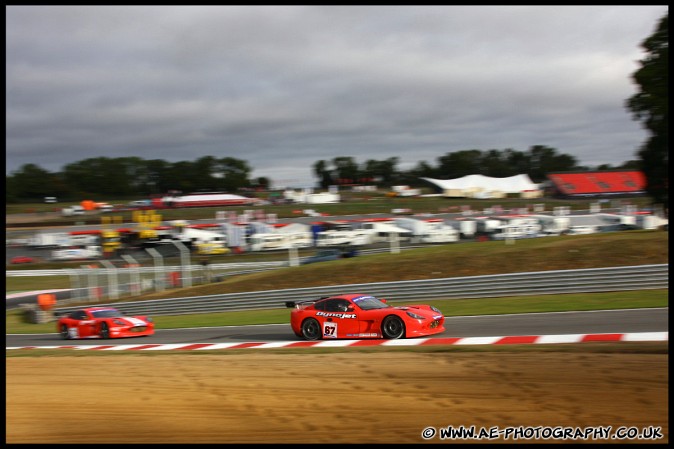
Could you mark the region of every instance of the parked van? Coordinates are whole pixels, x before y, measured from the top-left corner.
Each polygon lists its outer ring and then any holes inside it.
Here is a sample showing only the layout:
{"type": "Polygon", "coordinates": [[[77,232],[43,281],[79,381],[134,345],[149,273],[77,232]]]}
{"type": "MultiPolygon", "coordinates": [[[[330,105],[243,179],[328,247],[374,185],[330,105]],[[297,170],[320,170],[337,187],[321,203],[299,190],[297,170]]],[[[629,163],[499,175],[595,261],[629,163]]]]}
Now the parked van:
{"type": "Polygon", "coordinates": [[[64,216],[83,215],[85,212],[83,207],[79,205],[73,205],[75,206],[67,207],[62,209],[62,215],[64,216]]]}

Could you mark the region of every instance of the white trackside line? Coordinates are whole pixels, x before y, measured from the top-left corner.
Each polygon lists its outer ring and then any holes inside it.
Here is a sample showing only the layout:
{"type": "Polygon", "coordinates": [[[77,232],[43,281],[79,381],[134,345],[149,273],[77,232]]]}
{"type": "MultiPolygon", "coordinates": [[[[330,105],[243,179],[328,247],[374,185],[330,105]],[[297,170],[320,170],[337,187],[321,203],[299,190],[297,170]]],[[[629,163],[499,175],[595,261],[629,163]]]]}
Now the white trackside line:
{"type": "Polygon", "coordinates": [[[426,338],[424,339],[405,339],[387,340],[380,344],[383,346],[413,346],[422,344],[424,341],[429,340],[426,338]]]}
{"type": "MultiPolygon", "coordinates": [[[[242,343],[215,343],[205,347],[196,348],[193,350],[202,350],[221,349],[225,349],[236,346],[240,345],[242,343]]],[[[184,344],[181,346],[184,347],[189,346],[184,344]]]]}
{"type": "Polygon", "coordinates": [[[664,341],[668,340],[668,332],[645,332],[641,333],[629,333],[625,334],[622,340],[625,341],[664,341]]]}
{"type": "Polygon", "coordinates": [[[185,343],[180,343],[182,344],[163,344],[159,346],[155,347],[150,347],[143,350],[163,350],[176,349],[180,349],[185,347],[189,345],[185,343]]]}
{"type": "Polygon", "coordinates": [[[537,339],[536,343],[544,344],[553,343],[578,343],[582,341],[586,334],[565,334],[561,335],[545,335],[541,336],[537,339]]]}
{"type": "Polygon", "coordinates": [[[98,350],[125,350],[132,349],[137,347],[146,346],[144,345],[119,345],[100,349],[98,350]]]}
{"type": "Polygon", "coordinates": [[[489,344],[493,344],[498,341],[505,337],[501,336],[497,336],[495,337],[467,337],[457,341],[455,344],[460,345],[474,345],[489,344]]]}
{"type": "Polygon", "coordinates": [[[353,344],[361,340],[324,340],[316,343],[315,347],[345,347],[353,344]]]}
{"type": "Polygon", "coordinates": [[[260,344],[260,345],[253,348],[252,349],[276,348],[287,346],[296,342],[288,341],[282,341],[280,342],[269,342],[260,344]]]}

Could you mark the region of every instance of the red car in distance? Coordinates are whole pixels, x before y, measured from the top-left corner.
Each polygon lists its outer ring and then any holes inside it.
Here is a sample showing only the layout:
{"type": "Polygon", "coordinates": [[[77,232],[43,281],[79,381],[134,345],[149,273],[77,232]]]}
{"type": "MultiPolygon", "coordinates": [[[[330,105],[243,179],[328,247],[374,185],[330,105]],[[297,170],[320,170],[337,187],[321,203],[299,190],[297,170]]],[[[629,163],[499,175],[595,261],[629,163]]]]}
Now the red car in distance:
{"type": "Polygon", "coordinates": [[[57,322],[57,329],[62,339],[101,338],[102,339],[149,336],[154,334],[154,324],[152,318],[145,316],[126,316],[117,309],[110,307],[90,307],[73,311],[59,318],[57,322]]]}
{"type": "Polygon", "coordinates": [[[428,336],[444,332],[444,316],[440,310],[430,305],[391,306],[384,300],[370,295],[358,294],[347,294],[297,302],[291,301],[285,303],[286,307],[292,308],[290,322],[293,332],[306,340],[335,339],[370,339],[374,338],[393,339],[428,336]]]}
{"type": "Polygon", "coordinates": [[[10,259],[10,263],[13,264],[33,263],[37,261],[33,258],[29,256],[15,256],[10,259]]]}

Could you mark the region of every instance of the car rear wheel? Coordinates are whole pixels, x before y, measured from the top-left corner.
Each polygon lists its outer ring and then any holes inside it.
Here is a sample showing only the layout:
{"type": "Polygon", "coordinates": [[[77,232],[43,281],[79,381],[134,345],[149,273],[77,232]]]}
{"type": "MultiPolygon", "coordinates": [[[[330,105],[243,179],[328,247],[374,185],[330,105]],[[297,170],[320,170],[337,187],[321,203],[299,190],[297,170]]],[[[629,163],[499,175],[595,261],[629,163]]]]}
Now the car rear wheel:
{"type": "Polygon", "coordinates": [[[62,339],[67,340],[70,338],[69,335],[69,333],[67,325],[63,324],[60,327],[60,335],[62,339]]]}
{"type": "Polygon", "coordinates": [[[310,318],[305,320],[302,324],[301,329],[303,338],[307,340],[319,340],[321,337],[321,327],[319,323],[316,319],[310,318]]]}
{"type": "Polygon", "coordinates": [[[382,323],[382,334],[384,338],[391,339],[398,339],[403,337],[405,333],[405,326],[401,318],[391,315],[385,318],[382,323]]]}
{"type": "Polygon", "coordinates": [[[100,333],[101,334],[99,334],[102,339],[108,339],[110,338],[109,329],[107,323],[105,323],[105,322],[101,324],[100,333]]]}

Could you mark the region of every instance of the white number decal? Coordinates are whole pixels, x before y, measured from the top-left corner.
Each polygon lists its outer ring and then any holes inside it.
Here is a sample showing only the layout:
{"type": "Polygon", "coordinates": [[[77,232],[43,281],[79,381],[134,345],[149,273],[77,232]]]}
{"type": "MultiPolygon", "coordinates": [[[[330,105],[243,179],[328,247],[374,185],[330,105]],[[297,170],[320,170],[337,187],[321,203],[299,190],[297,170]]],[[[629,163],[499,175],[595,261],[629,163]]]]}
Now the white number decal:
{"type": "Polygon", "coordinates": [[[327,338],[337,338],[337,324],[333,322],[326,322],[323,327],[323,336],[327,338]]]}

